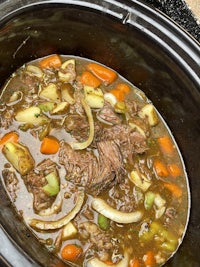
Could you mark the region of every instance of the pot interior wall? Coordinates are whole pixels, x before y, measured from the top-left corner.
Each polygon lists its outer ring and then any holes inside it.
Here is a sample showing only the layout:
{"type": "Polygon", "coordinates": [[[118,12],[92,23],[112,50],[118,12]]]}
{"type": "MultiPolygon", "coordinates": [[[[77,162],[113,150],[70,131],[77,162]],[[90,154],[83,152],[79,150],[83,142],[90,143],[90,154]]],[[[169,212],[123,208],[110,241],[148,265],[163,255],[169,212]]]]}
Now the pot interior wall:
{"type": "MultiPolygon", "coordinates": [[[[114,69],[145,92],[147,96],[151,99],[171,129],[180,148],[185,162],[193,197],[191,202],[196,206],[198,196],[195,187],[195,181],[200,170],[197,160],[198,152],[197,146],[200,145],[200,121],[199,116],[200,96],[195,84],[172,58],[170,52],[166,51],[146,34],[130,25],[124,24],[116,18],[98,11],[91,10],[71,5],[51,4],[45,4],[39,7],[36,5],[19,11],[2,21],[0,27],[0,85],[2,86],[11,73],[26,62],[39,57],[54,53],[81,56],[98,61],[114,69]]],[[[12,207],[1,185],[0,190],[1,212],[0,221],[6,231],[31,259],[44,266],[48,266],[57,260],[40,245],[32,234],[22,223],[12,207]]],[[[196,238],[196,227],[200,212],[196,216],[192,210],[190,223],[183,243],[174,257],[165,266],[196,266],[200,260],[198,242],[194,242],[196,238]]],[[[200,189],[199,178],[196,185],[200,189]]]]}

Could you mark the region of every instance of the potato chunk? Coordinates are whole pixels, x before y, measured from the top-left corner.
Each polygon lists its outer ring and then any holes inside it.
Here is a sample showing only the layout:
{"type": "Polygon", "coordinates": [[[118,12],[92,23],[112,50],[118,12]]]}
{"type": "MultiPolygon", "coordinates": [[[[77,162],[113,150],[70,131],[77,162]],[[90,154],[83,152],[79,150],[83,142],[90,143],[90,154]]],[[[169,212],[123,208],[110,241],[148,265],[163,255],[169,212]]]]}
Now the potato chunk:
{"type": "Polygon", "coordinates": [[[27,147],[19,143],[9,142],[7,142],[4,146],[2,150],[2,151],[4,155],[7,159],[13,166],[21,175],[26,175],[29,171],[33,169],[35,164],[34,160],[27,147]]]}
{"type": "Polygon", "coordinates": [[[143,118],[147,117],[148,121],[150,126],[155,126],[158,122],[159,121],[158,118],[157,114],[153,105],[151,104],[146,104],[139,112],[139,114],[138,112],[139,117],[143,118]]]}

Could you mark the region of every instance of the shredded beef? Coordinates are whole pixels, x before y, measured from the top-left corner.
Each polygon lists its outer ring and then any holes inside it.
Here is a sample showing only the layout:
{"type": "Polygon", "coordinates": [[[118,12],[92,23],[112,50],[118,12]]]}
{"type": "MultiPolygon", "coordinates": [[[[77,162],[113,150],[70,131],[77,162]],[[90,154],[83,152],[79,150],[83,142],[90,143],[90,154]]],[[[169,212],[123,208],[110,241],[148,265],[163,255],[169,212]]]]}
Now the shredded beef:
{"type": "Polygon", "coordinates": [[[80,234],[83,238],[88,240],[88,238],[90,242],[92,247],[94,246],[97,250],[101,260],[108,260],[109,255],[108,252],[112,252],[114,250],[114,246],[112,242],[111,243],[111,238],[109,234],[104,231],[103,231],[94,223],[87,221],[88,222],[84,222],[79,225],[79,230],[80,234]]]}
{"type": "Polygon", "coordinates": [[[115,126],[105,128],[101,134],[102,135],[99,135],[100,140],[115,140],[115,141],[118,145],[119,146],[123,156],[123,159],[126,159],[131,165],[133,162],[133,154],[141,154],[145,152],[148,148],[147,146],[145,137],[127,125],[122,124],[120,125],[113,125],[115,126]]]}
{"type": "Polygon", "coordinates": [[[45,193],[43,189],[43,188],[47,183],[45,176],[53,170],[56,170],[55,165],[55,163],[49,159],[48,159],[46,160],[45,160],[37,166],[34,170],[30,172],[24,177],[24,181],[27,187],[28,191],[32,193],[33,195],[33,208],[34,208],[36,212],[49,208],[53,203],[55,199],[55,196],[50,196],[45,193]]]}
{"type": "Polygon", "coordinates": [[[18,186],[19,181],[15,173],[15,172],[5,169],[2,171],[2,175],[4,179],[6,187],[9,193],[12,200],[15,201],[17,196],[16,194],[16,190],[17,191],[19,187],[18,186]]]}
{"type": "Polygon", "coordinates": [[[14,114],[13,116],[13,111],[11,110],[6,110],[0,117],[0,127],[5,128],[3,129],[8,129],[10,126],[13,120],[14,114]]]}
{"type": "Polygon", "coordinates": [[[122,158],[120,150],[117,144],[113,141],[102,141],[97,144],[97,156],[91,151],[74,151],[68,144],[64,143],[62,145],[59,154],[59,163],[65,166],[66,171],[68,179],[73,181],[75,184],[83,186],[90,192],[94,195],[98,194],[104,189],[110,186],[114,182],[119,182],[121,178],[122,168],[122,158]]]}
{"type": "Polygon", "coordinates": [[[104,107],[98,112],[97,117],[98,119],[109,124],[115,125],[116,124],[120,124],[122,120],[121,119],[119,115],[115,112],[113,108],[110,104],[106,102],[104,105],[104,107]]]}

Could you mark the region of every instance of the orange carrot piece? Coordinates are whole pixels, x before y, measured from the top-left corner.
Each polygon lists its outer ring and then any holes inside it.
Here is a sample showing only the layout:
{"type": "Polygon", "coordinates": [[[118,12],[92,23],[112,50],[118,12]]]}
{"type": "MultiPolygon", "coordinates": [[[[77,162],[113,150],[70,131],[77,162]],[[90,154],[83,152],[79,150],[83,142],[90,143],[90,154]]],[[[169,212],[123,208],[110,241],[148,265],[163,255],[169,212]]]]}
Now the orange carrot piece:
{"type": "Polygon", "coordinates": [[[156,260],[155,262],[154,252],[150,250],[148,251],[147,251],[146,255],[145,253],[143,260],[144,258],[144,262],[146,266],[151,267],[155,266],[156,260]]]}
{"type": "Polygon", "coordinates": [[[157,175],[163,177],[167,177],[169,174],[167,168],[165,164],[159,160],[155,160],[153,164],[155,170],[157,175]]]}
{"type": "Polygon", "coordinates": [[[129,267],[140,267],[140,264],[138,259],[136,258],[133,259],[132,258],[129,264],[129,267]]]}
{"type": "Polygon", "coordinates": [[[111,91],[110,89],[110,93],[114,95],[118,101],[124,101],[125,97],[124,92],[121,91],[116,89],[112,89],[111,91]]]}
{"type": "Polygon", "coordinates": [[[78,259],[81,255],[83,252],[82,248],[81,247],[74,244],[68,244],[62,249],[61,254],[62,258],[66,260],[74,261],[78,259]]]}
{"type": "Polygon", "coordinates": [[[47,68],[56,68],[60,67],[62,63],[60,57],[56,54],[54,55],[52,55],[43,59],[39,62],[39,66],[44,69],[47,68]]]}
{"type": "Polygon", "coordinates": [[[108,265],[113,265],[115,263],[111,262],[113,261],[107,260],[103,262],[108,265]]]}
{"type": "Polygon", "coordinates": [[[98,78],[88,71],[84,71],[81,76],[80,81],[83,85],[91,86],[92,87],[97,88],[101,83],[101,82],[98,78]]]}
{"type": "Polygon", "coordinates": [[[166,188],[178,198],[182,196],[182,189],[180,187],[173,183],[165,183],[163,184],[165,188],[166,188]]]}
{"type": "Polygon", "coordinates": [[[181,171],[180,167],[176,164],[171,163],[173,164],[168,164],[168,168],[169,172],[172,177],[177,177],[181,175],[181,171]]]}
{"type": "Polygon", "coordinates": [[[118,85],[114,88],[121,91],[126,94],[130,92],[131,89],[130,86],[124,83],[118,83],[120,84],[116,84],[118,85]]]}
{"type": "Polygon", "coordinates": [[[95,76],[104,82],[108,84],[111,84],[117,77],[117,73],[110,69],[98,64],[94,63],[91,63],[87,65],[87,69],[92,72],[95,76]]]}
{"type": "Polygon", "coordinates": [[[19,135],[15,132],[10,132],[6,134],[0,139],[0,148],[2,148],[6,143],[12,141],[10,142],[14,142],[17,143],[19,139],[19,135]]]}
{"type": "Polygon", "coordinates": [[[59,141],[56,138],[52,137],[45,137],[42,142],[41,144],[40,151],[43,154],[53,154],[57,153],[60,147],[59,141]]]}
{"type": "Polygon", "coordinates": [[[159,138],[158,137],[158,142],[162,151],[164,152],[162,153],[172,154],[174,150],[173,144],[171,140],[168,136],[164,136],[159,138]]]}

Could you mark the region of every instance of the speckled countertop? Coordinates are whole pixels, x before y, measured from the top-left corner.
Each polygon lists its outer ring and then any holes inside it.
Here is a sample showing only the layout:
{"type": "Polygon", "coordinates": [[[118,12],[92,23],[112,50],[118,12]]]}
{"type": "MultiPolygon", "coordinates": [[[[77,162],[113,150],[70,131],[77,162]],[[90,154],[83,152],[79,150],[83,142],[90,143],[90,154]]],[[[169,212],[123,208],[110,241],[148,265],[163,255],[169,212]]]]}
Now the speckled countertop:
{"type": "Polygon", "coordinates": [[[180,25],[199,42],[200,42],[200,0],[147,0],[142,0],[145,2],[160,10],[180,25]]]}

